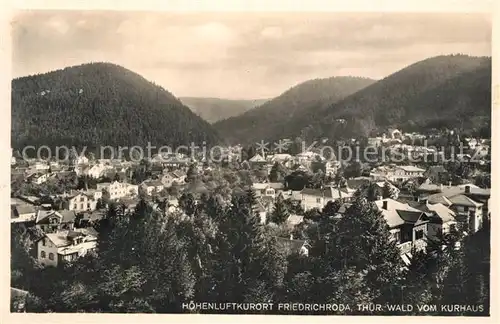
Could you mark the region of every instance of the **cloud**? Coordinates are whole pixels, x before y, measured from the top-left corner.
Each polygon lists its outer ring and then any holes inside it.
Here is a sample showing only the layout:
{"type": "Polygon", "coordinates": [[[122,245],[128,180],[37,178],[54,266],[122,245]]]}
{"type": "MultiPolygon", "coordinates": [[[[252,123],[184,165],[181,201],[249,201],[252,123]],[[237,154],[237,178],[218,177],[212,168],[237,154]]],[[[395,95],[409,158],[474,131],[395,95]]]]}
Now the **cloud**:
{"type": "Polygon", "coordinates": [[[381,78],[419,60],[442,54],[461,53],[476,55],[491,55],[491,17],[480,14],[421,14],[383,13],[371,14],[309,13],[293,14],[271,13],[199,13],[64,11],[32,11],[19,14],[13,22],[13,58],[14,76],[33,74],[91,61],[108,61],[120,64],[143,75],[168,89],[178,96],[206,96],[236,98],[259,98],[275,96],[297,83],[313,78],[341,75],[356,75],[375,78],[381,78]]]}

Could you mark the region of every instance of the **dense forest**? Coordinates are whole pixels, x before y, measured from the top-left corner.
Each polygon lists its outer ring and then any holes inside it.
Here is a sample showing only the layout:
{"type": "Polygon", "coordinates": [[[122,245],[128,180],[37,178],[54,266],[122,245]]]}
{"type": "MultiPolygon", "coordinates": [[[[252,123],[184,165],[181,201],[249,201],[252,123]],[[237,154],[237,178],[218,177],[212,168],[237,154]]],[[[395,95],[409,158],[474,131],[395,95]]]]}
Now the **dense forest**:
{"type": "Polygon", "coordinates": [[[29,145],[46,145],[50,146],[63,145],[86,146],[93,147],[109,145],[116,146],[146,146],[148,141],[157,146],[167,145],[174,146],[194,142],[201,146],[204,140],[208,145],[218,143],[219,137],[209,124],[193,113],[171,94],[159,86],[152,83],[135,73],[120,66],[107,63],[90,63],[43,74],[19,78],[12,81],[12,147],[17,148],[29,145]]]}
{"type": "MultiPolygon", "coordinates": [[[[243,141],[248,138],[249,143],[262,140],[275,140],[281,138],[294,138],[298,136],[315,139],[325,137],[333,138],[364,137],[384,130],[388,127],[399,127],[409,131],[424,131],[435,128],[466,129],[487,137],[491,126],[491,57],[472,57],[464,55],[450,55],[430,58],[407,67],[350,95],[328,101],[311,92],[309,97],[319,99],[307,106],[304,102],[296,101],[300,107],[295,108],[285,101],[279,108],[271,108],[271,104],[276,104],[285,94],[258,108],[252,110],[238,117],[225,120],[215,124],[223,135],[243,141]],[[276,110],[279,114],[269,118],[276,110]]],[[[307,97],[312,88],[307,88],[300,96],[307,97]]]]}
{"type": "Polygon", "coordinates": [[[237,100],[214,98],[192,97],[180,97],[181,102],[188,107],[195,113],[210,123],[213,123],[228,118],[242,114],[251,109],[261,105],[267,101],[267,99],[247,100],[237,100]]]}
{"type": "MultiPolygon", "coordinates": [[[[134,213],[126,215],[120,205],[112,205],[106,217],[96,225],[99,237],[98,252],[58,268],[40,268],[29,253],[30,236],[21,230],[14,230],[11,243],[12,267],[11,285],[31,292],[27,304],[27,312],[116,312],[163,313],[190,312],[181,305],[193,302],[275,303],[300,303],[341,304],[350,306],[335,314],[401,314],[400,310],[360,310],[357,305],[371,303],[415,306],[408,314],[420,314],[417,305],[473,305],[473,309],[449,310],[439,308],[425,315],[485,315],[489,314],[489,250],[489,226],[469,238],[464,238],[461,250],[455,250],[453,241],[443,242],[447,248],[436,253],[415,253],[411,264],[404,268],[397,245],[389,240],[390,234],[382,214],[361,195],[347,210],[342,218],[329,217],[341,207],[338,203],[328,204],[324,210],[305,214],[305,221],[294,233],[297,238],[307,239],[310,246],[309,256],[302,256],[278,243],[287,232],[281,224],[290,211],[282,199],[277,199],[272,216],[273,223],[263,225],[254,209],[256,198],[251,191],[229,195],[229,202],[212,195],[202,194],[197,204],[192,193],[183,194],[179,200],[182,212],[166,213],[161,202],[156,209],[142,201],[134,213]]],[[[225,313],[253,313],[247,310],[228,309],[225,313]]],[[[281,313],[276,309],[262,313],[281,313]]],[[[322,312],[300,312],[318,314],[322,312]]]]}
{"type": "Polygon", "coordinates": [[[241,115],[223,120],[214,124],[215,128],[227,139],[234,142],[249,143],[257,142],[263,139],[285,137],[296,134],[299,129],[296,128],[294,121],[302,119],[304,115],[309,113],[311,109],[321,107],[335,102],[346,97],[371,84],[376,81],[370,79],[353,77],[333,77],[331,78],[310,80],[295,86],[268,102],[241,115]]]}

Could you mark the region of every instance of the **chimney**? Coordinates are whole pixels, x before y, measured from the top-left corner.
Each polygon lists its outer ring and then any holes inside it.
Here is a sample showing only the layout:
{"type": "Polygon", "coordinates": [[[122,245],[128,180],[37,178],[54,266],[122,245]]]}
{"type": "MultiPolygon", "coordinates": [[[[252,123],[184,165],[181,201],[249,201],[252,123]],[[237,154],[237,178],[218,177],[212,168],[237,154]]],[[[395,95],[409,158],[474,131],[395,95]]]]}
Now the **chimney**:
{"type": "Polygon", "coordinates": [[[290,240],[293,240],[294,238],[293,234],[290,234],[290,240]]]}
{"type": "Polygon", "coordinates": [[[470,192],[470,185],[466,185],[465,188],[465,193],[469,194],[470,192]]]}
{"type": "Polygon", "coordinates": [[[443,189],[443,185],[441,182],[440,186],[440,190],[442,193],[443,189]]]}
{"type": "Polygon", "coordinates": [[[383,201],[382,209],[387,210],[388,208],[388,201],[386,200],[383,201]]]}

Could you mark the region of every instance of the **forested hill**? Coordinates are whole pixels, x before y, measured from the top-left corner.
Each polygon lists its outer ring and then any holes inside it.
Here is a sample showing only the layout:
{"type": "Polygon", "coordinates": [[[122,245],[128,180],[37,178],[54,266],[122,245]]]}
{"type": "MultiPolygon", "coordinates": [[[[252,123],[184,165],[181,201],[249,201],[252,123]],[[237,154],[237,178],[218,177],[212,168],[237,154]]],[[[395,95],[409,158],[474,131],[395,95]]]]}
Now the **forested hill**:
{"type": "Polygon", "coordinates": [[[256,108],[252,109],[241,115],[223,120],[214,124],[214,125],[221,135],[233,142],[252,143],[265,139],[285,137],[292,134],[295,134],[297,130],[295,122],[301,120],[305,114],[311,113],[311,109],[319,109],[324,106],[338,101],[375,82],[374,80],[364,78],[352,77],[333,77],[331,78],[310,80],[295,86],[273,99],[256,108]]]}
{"type": "Polygon", "coordinates": [[[180,97],[181,102],[190,108],[195,113],[210,123],[212,123],[231,117],[239,115],[268,101],[267,99],[247,100],[236,100],[216,98],[192,97],[180,97]]]}
{"type": "Polygon", "coordinates": [[[366,136],[390,127],[401,127],[407,130],[425,131],[431,128],[455,128],[484,133],[491,127],[491,58],[483,57],[472,57],[464,55],[449,55],[436,57],[421,61],[401,70],[346,98],[325,108],[317,115],[295,121],[298,130],[308,134],[312,137],[351,137],[366,136]],[[346,124],[339,123],[338,119],[346,119],[346,124]]]}
{"type": "Polygon", "coordinates": [[[122,146],[146,146],[148,142],[157,146],[167,145],[174,146],[194,142],[200,146],[204,140],[208,145],[217,143],[220,138],[212,127],[198,116],[166,90],[135,73],[120,66],[108,63],[89,63],[43,74],[19,78],[12,81],[12,147],[17,148],[29,145],[68,145],[97,147],[105,145],[122,146]]]}

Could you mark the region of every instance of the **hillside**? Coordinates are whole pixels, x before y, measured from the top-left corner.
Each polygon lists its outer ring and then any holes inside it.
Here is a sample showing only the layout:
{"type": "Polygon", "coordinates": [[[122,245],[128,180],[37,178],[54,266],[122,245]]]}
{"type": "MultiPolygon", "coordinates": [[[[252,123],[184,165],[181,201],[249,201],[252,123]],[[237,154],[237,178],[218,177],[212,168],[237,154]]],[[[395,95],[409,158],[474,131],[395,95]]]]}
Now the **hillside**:
{"type": "Polygon", "coordinates": [[[322,107],[342,99],[373,83],[375,80],[353,77],[333,77],[331,78],[310,80],[295,86],[273,99],[256,108],[252,109],[241,115],[217,122],[213,125],[220,133],[225,138],[233,142],[250,143],[257,142],[263,139],[272,139],[289,136],[297,132],[295,125],[294,120],[299,120],[312,109],[321,109],[322,107]]]}
{"type": "Polygon", "coordinates": [[[209,124],[193,113],[169,92],[129,70],[117,65],[106,63],[89,63],[43,74],[19,78],[12,81],[12,147],[17,148],[29,145],[68,145],[97,147],[106,145],[117,146],[146,146],[148,142],[157,146],[167,145],[172,147],[193,142],[200,144],[204,141],[212,145],[219,141],[218,135],[209,124]]]}
{"type": "Polygon", "coordinates": [[[249,110],[266,102],[268,99],[248,100],[235,100],[215,98],[187,97],[180,97],[179,99],[183,104],[187,106],[196,114],[210,123],[212,123],[231,117],[239,115],[249,110]]]}
{"type": "Polygon", "coordinates": [[[450,55],[431,58],[414,64],[393,74],[346,98],[323,109],[319,115],[294,121],[300,130],[308,129],[311,137],[327,136],[332,137],[348,137],[365,136],[383,130],[388,127],[402,127],[406,130],[425,130],[431,128],[464,128],[470,130],[489,129],[491,122],[491,58],[460,55],[450,55]],[[342,124],[334,122],[340,118],[346,119],[348,123],[342,124]]]}

